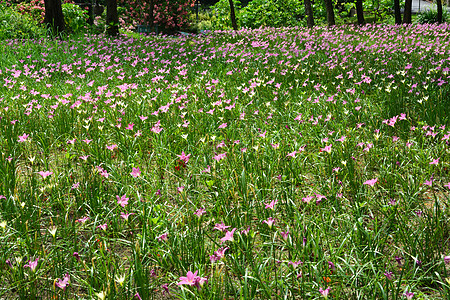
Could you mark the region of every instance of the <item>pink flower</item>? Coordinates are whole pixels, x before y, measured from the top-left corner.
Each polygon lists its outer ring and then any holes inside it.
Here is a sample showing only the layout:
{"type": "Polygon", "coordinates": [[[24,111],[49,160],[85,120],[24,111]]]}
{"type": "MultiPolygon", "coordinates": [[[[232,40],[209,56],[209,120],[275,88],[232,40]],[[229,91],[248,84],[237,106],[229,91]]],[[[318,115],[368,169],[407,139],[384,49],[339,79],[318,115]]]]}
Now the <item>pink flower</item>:
{"type": "Polygon", "coordinates": [[[444,256],[444,260],[445,264],[450,264],[450,255],[448,256],[444,256]]]}
{"type": "Polygon", "coordinates": [[[247,227],[247,228],[241,231],[241,234],[248,235],[250,230],[250,226],[247,227]]]}
{"type": "Polygon", "coordinates": [[[96,227],[97,228],[99,228],[103,230],[104,232],[106,230],[108,226],[107,227],[107,223],[103,224],[102,224],[96,227]]]}
{"type": "Polygon", "coordinates": [[[428,164],[433,165],[437,165],[439,162],[440,158],[436,158],[438,159],[434,159],[428,164]]]}
{"type": "Polygon", "coordinates": [[[188,271],[186,277],[180,277],[179,280],[181,281],[176,284],[179,285],[187,285],[191,286],[195,285],[195,280],[197,276],[198,271],[195,271],[195,273],[193,273],[190,271],[188,271]]]}
{"type": "Polygon", "coordinates": [[[287,232],[280,232],[280,234],[285,241],[287,241],[287,240],[289,236],[289,231],[285,231],[287,232]]]}
{"type": "Polygon", "coordinates": [[[303,263],[302,261],[298,261],[294,262],[290,261],[289,260],[288,265],[292,265],[294,269],[300,265],[304,264],[303,263]]]}
{"type": "Polygon", "coordinates": [[[378,180],[377,178],[369,180],[368,180],[363,183],[364,185],[368,185],[373,187],[378,180]]]}
{"type": "Polygon", "coordinates": [[[74,252],[73,254],[73,258],[74,256],[79,263],[81,260],[78,252],[74,252]]]}
{"type": "Polygon", "coordinates": [[[108,178],[110,174],[105,170],[103,169],[100,170],[100,175],[103,177],[108,178]]]}
{"type": "Polygon", "coordinates": [[[320,149],[322,153],[323,152],[331,153],[331,149],[332,145],[331,143],[330,145],[326,146],[325,147],[320,149]]]}
{"type": "Polygon", "coordinates": [[[168,233],[165,233],[161,234],[161,235],[157,237],[158,241],[167,241],[168,239],[168,233]]]}
{"type": "Polygon", "coordinates": [[[191,154],[186,155],[183,150],[181,155],[177,155],[180,159],[181,160],[185,163],[188,163],[189,159],[191,155],[191,154]]]}
{"type": "Polygon", "coordinates": [[[210,173],[211,169],[211,167],[209,164],[205,169],[200,172],[203,173],[210,173]]]}
{"type": "Polygon", "coordinates": [[[129,216],[134,215],[134,213],[127,213],[121,212],[120,214],[121,218],[125,219],[124,220],[128,221],[129,216]]]}
{"type": "Polygon", "coordinates": [[[198,208],[194,214],[199,217],[200,217],[206,213],[206,210],[204,208],[200,208],[199,210],[198,208]]]}
{"type": "Polygon", "coordinates": [[[227,123],[225,123],[221,124],[218,128],[220,129],[225,128],[227,127],[227,123]]]}
{"type": "Polygon", "coordinates": [[[387,271],[384,273],[385,277],[389,280],[392,280],[393,276],[393,273],[389,271],[387,271]]]}
{"type": "Polygon", "coordinates": [[[126,197],[126,194],[125,194],[120,197],[117,195],[116,194],[117,203],[120,205],[124,208],[128,203],[129,198],[126,197]]]}
{"type": "Polygon", "coordinates": [[[279,147],[279,143],[274,143],[276,144],[271,143],[271,145],[274,149],[278,149],[279,147]]]}
{"type": "Polygon", "coordinates": [[[319,203],[323,200],[321,199],[327,199],[326,196],[315,193],[314,193],[317,199],[316,202],[316,204],[321,204],[319,203]]]}
{"type": "Polygon", "coordinates": [[[272,228],[273,224],[275,221],[272,217],[267,218],[269,219],[263,221],[263,223],[265,223],[270,227],[268,228],[272,228]]]}
{"type": "Polygon", "coordinates": [[[106,148],[112,151],[116,148],[119,147],[115,144],[107,146],[106,147],[106,148]]]}
{"type": "Polygon", "coordinates": [[[227,157],[226,156],[227,153],[225,152],[226,153],[219,154],[214,156],[213,159],[217,161],[219,161],[227,157]]]}
{"type": "Polygon", "coordinates": [[[233,235],[236,229],[235,227],[234,229],[231,230],[233,231],[228,231],[225,233],[225,237],[224,237],[219,240],[223,243],[227,241],[232,241],[230,242],[234,241],[233,235]]]}
{"type": "Polygon", "coordinates": [[[83,224],[88,220],[90,219],[90,218],[86,216],[84,217],[83,217],[79,219],[78,218],[75,222],[83,224]]]}
{"type": "Polygon", "coordinates": [[[24,134],[21,136],[19,136],[19,138],[18,142],[25,142],[29,136],[28,134],[24,134]]]}
{"type": "Polygon", "coordinates": [[[66,274],[62,279],[58,279],[58,280],[59,281],[55,282],[55,286],[56,286],[64,290],[65,290],[65,289],[69,284],[70,280],[70,276],[67,272],[66,274]]]}
{"type": "Polygon", "coordinates": [[[412,292],[407,291],[402,295],[405,296],[407,300],[411,300],[414,296],[414,293],[412,292]]]}
{"type": "Polygon", "coordinates": [[[331,290],[330,286],[329,288],[328,286],[324,291],[322,288],[319,288],[319,291],[324,298],[327,299],[328,295],[331,290]]]}
{"type": "Polygon", "coordinates": [[[341,138],[336,140],[336,141],[343,142],[345,141],[346,137],[347,136],[342,136],[341,138]]]}
{"type": "Polygon", "coordinates": [[[181,277],[179,278],[180,282],[176,284],[179,285],[183,285],[196,286],[198,290],[206,283],[208,282],[208,279],[204,277],[197,276],[198,271],[197,270],[194,274],[190,271],[189,270],[186,277],[181,277]]]}
{"type": "Polygon", "coordinates": [[[40,174],[44,179],[49,176],[53,174],[53,172],[49,171],[41,171],[37,173],[40,174]]]}
{"type": "Polygon", "coordinates": [[[231,227],[232,226],[227,226],[222,222],[223,223],[218,223],[214,225],[216,226],[212,229],[223,231],[221,232],[225,232],[227,228],[231,227]]]}
{"type": "Polygon", "coordinates": [[[228,247],[222,247],[220,248],[216,251],[214,253],[215,256],[219,259],[223,258],[225,255],[225,251],[229,249],[228,247]]]}
{"type": "Polygon", "coordinates": [[[267,209],[271,209],[274,210],[274,207],[278,201],[279,200],[275,200],[271,201],[269,204],[265,204],[265,208],[267,209]]]}
{"type": "Polygon", "coordinates": [[[140,176],[141,174],[140,168],[138,167],[139,168],[134,168],[133,166],[132,171],[130,174],[131,176],[135,178],[140,176]]]}
{"type": "Polygon", "coordinates": [[[290,157],[295,158],[295,156],[297,153],[297,151],[293,151],[293,152],[287,154],[286,157],[290,157]]]}
{"type": "Polygon", "coordinates": [[[449,189],[450,189],[450,182],[445,185],[443,186],[446,187],[449,189]]]}
{"type": "Polygon", "coordinates": [[[210,255],[210,259],[211,263],[214,263],[222,259],[225,255],[225,251],[230,248],[226,247],[222,247],[215,251],[213,255],[210,255]]]}
{"type": "Polygon", "coordinates": [[[263,131],[265,132],[260,134],[257,136],[264,138],[265,138],[265,136],[267,132],[268,131],[263,131]]]}
{"type": "Polygon", "coordinates": [[[430,186],[431,188],[433,181],[433,177],[431,177],[430,180],[426,180],[424,183],[424,185],[430,186]]]}
{"type": "Polygon", "coordinates": [[[29,267],[33,273],[36,269],[38,264],[39,258],[36,258],[35,261],[31,261],[31,259],[26,265],[25,263],[24,268],[27,267],[29,267]]]}

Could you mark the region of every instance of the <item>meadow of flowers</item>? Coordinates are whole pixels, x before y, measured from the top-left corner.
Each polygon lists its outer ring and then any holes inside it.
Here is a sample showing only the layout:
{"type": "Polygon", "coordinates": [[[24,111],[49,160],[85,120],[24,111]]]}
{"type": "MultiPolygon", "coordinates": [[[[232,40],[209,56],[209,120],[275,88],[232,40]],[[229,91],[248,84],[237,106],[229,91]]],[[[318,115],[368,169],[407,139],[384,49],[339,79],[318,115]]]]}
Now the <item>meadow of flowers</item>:
{"type": "Polygon", "coordinates": [[[408,26],[369,25],[361,27],[267,29],[213,32],[207,35],[176,37],[164,36],[107,38],[103,36],[86,36],[73,40],[7,40],[0,44],[0,298],[43,299],[294,299],[450,299],[450,86],[450,24],[408,26]]]}

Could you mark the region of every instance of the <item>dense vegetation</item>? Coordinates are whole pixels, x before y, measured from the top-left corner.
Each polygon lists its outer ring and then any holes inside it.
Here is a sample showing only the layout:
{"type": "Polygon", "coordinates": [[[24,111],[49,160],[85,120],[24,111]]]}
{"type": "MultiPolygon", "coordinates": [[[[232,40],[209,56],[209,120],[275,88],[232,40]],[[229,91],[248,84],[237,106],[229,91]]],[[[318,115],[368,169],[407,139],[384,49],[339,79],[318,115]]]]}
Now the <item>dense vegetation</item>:
{"type": "Polygon", "coordinates": [[[73,40],[7,40],[0,45],[0,208],[0,297],[42,298],[157,299],[164,297],[215,299],[333,298],[344,299],[450,298],[449,219],[450,162],[449,137],[450,77],[448,24],[407,26],[375,25],[309,29],[299,28],[217,31],[208,35],[181,37],[121,37],[117,39],[86,35],[73,40]]]}

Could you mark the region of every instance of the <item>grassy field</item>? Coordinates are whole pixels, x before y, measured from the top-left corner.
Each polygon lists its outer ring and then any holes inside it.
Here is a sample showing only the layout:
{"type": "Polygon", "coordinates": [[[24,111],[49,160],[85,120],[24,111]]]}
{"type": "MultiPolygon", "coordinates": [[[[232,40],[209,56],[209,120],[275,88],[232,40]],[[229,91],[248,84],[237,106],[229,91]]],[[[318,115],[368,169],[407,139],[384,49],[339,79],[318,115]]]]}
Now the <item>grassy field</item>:
{"type": "Polygon", "coordinates": [[[30,299],[310,299],[450,299],[450,126],[450,24],[408,26],[369,25],[361,27],[263,29],[233,32],[215,32],[198,36],[122,37],[112,40],[102,36],[83,36],[73,40],[7,40],[0,44],[0,298],[30,299]]]}

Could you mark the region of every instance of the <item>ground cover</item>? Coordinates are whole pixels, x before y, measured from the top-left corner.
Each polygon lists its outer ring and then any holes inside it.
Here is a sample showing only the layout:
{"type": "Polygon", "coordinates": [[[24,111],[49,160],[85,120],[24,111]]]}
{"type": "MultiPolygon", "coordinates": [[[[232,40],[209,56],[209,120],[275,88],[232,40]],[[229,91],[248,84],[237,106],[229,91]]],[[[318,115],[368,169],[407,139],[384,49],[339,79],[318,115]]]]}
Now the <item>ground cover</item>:
{"type": "Polygon", "coordinates": [[[113,40],[102,36],[83,36],[73,40],[8,40],[0,45],[0,173],[0,283],[0,297],[37,298],[162,299],[166,298],[219,299],[333,298],[338,299],[447,299],[450,295],[449,206],[450,177],[449,173],[450,39],[448,24],[407,26],[369,25],[362,27],[259,29],[234,32],[218,31],[206,35],[175,37],[122,37],[113,40]]]}

